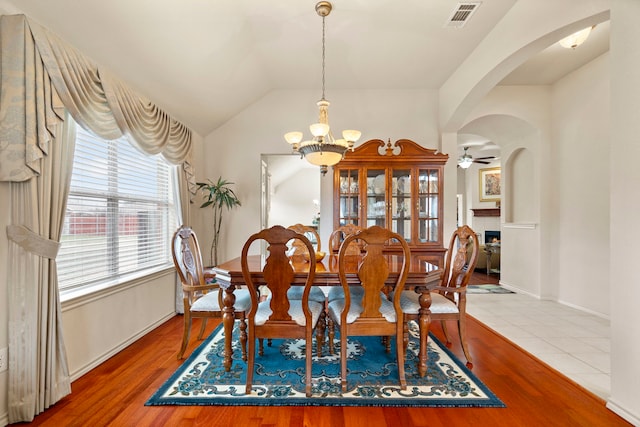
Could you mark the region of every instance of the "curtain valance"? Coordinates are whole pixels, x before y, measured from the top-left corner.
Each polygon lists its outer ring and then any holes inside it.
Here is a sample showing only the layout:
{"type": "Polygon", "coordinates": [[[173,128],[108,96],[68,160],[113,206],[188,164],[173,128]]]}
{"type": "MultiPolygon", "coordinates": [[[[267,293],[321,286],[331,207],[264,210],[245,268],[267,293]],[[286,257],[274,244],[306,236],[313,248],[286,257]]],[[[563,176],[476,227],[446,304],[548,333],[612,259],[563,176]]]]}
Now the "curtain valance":
{"type": "MultiPolygon", "coordinates": [[[[124,84],[51,32],[23,15],[9,15],[0,17],[0,40],[2,52],[1,64],[0,109],[0,181],[24,181],[39,174],[39,161],[47,153],[54,125],[63,119],[63,107],[67,109],[75,121],[104,139],[113,139],[125,135],[144,152],[151,154],[161,154],[169,163],[182,164],[184,172],[193,171],[190,166],[191,146],[191,131],[148,100],[132,91],[124,84]]],[[[195,187],[195,176],[186,176],[191,188],[195,187]]]]}

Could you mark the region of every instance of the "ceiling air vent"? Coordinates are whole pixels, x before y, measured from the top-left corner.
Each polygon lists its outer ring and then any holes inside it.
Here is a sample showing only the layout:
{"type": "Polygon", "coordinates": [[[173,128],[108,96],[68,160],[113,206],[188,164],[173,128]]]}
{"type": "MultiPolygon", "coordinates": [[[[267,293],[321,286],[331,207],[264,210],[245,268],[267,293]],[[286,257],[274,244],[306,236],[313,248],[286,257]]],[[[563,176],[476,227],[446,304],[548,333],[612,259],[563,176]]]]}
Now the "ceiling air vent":
{"type": "Polygon", "coordinates": [[[481,2],[466,2],[458,4],[449,18],[446,25],[448,27],[453,27],[460,28],[465,25],[476,10],[480,6],[481,2]]]}

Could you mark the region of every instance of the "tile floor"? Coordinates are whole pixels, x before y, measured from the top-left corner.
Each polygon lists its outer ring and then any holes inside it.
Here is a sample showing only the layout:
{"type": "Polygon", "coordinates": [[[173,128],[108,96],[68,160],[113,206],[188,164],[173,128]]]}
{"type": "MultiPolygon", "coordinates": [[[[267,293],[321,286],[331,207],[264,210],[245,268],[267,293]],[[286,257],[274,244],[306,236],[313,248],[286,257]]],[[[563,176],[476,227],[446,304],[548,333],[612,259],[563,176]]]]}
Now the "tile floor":
{"type": "Polygon", "coordinates": [[[541,301],[529,296],[517,294],[468,294],[467,312],[472,316],[603,399],[608,399],[610,392],[610,332],[609,321],[583,312],[555,302],[541,301]]]}

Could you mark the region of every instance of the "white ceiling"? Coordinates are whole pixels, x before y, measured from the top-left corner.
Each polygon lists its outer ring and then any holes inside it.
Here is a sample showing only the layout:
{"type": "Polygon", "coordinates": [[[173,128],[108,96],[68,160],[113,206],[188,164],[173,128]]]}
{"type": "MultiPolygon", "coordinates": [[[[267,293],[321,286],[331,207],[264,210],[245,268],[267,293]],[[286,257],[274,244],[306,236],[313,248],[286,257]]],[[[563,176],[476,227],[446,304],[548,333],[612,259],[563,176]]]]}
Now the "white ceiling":
{"type": "MultiPolygon", "coordinates": [[[[321,89],[321,19],[315,12],[315,0],[82,0],[0,0],[0,14],[24,13],[60,36],[201,135],[205,136],[272,89],[321,89]]],[[[517,0],[485,0],[462,29],[448,26],[447,21],[458,4],[457,0],[333,0],[333,11],[326,19],[326,89],[329,96],[332,89],[438,89],[517,0]]],[[[508,76],[501,84],[549,84],[608,50],[608,23],[596,27],[587,43],[572,51],[552,45],[508,76]]],[[[477,145],[479,141],[470,136],[467,142],[477,145]]]]}

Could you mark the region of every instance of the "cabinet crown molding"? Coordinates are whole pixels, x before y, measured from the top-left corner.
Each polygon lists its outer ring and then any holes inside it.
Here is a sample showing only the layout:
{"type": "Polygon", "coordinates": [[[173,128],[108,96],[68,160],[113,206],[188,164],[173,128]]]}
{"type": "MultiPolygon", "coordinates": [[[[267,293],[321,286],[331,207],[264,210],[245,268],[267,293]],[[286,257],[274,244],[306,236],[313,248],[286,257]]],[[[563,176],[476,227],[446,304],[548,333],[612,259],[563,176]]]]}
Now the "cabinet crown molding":
{"type": "Polygon", "coordinates": [[[437,149],[432,149],[426,148],[411,140],[407,139],[400,139],[391,144],[390,138],[387,142],[380,139],[372,139],[363,143],[352,151],[347,151],[343,159],[339,164],[346,162],[353,161],[361,162],[366,161],[412,161],[418,160],[438,164],[445,164],[449,158],[448,154],[439,153],[437,149]]]}

